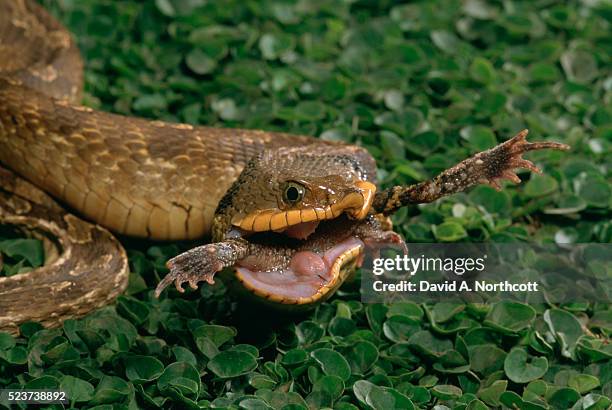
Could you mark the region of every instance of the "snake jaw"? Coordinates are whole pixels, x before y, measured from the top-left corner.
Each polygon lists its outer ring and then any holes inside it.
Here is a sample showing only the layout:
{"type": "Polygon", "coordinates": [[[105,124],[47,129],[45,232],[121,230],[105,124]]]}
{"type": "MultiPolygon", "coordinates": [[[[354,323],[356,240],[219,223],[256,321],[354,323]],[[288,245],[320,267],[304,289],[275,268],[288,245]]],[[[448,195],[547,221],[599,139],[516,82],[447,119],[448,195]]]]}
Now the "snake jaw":
{"type": "Polygon", "coordinates": [[[354,271],[362,262],[364,251],[364,243],[358,238],[352,237],[341,242],[323,254],[319,255],[320,260],[324,262],[323,270],[315,274],[305,269],[300,272],[300,268],[290,266],[282,271],[258,271],[243,265],[236,266],[235,273],[236,280],[250,293],[263,300],[284,306],[290,305],[307,306],[321,302],[331,296],[335,291],[354,271]]]}
{"type": "Polygon", "coordinates": [[[287,259],[282,260],[271,258],[269,253],[253,253],[235,264],[235,278],[242,287],[259,299],[281,306],[293,305],[299,307],[311,306],[328,298],[362,265],[366,254],[373,255],[390,246],[394,248],[400,247],[406,252],[406,246],[400,235],[392,231],[385,230],[376,217],[370,215],[362,220],[356,221],[346,214],[321,225],[319,229],[304,241],[294,242],[290,245],[281,245],[284,249],[291,248],[287,259]]]}
{"type": "Polygon", "coordinates": [[[283,210],[275,208],[255,211],[245,215],[235,215],[231,221],[232,225],[250,233],[265,232],[272,231],[281,232],[289,228],[300,224],[318,222],[333,219],[345,213],[353,220],[363,220],[368,214],[375,196],[376,186],[371,182],[359,180],[355,184],[355,189],[336,202],[322,207],[305,207],[301,209],[283,210]]]}
{"type": "MultiPolygon", "coordinates": [[[[357,236],[344,237],[345,231],[368,222],[363,222],[369,216],[377,187],[369,181],[358,180],[338,199],[331,203],[323,206],[310,206],[299,209],[281,210],[277,208],[260,210],[244,215],[235,215],[231,220],[231,224],[247,233],[280,233],[289,238],[298,239],[297,246],[287,265],[281,268],[273,267],[273,262],[268,258],[255,255],[254,259],[249,257],[239,261],[235,267],[236,278],[250,293],[268,301],[283,305],[308,305],[322,301],[331,295],[362,262],[364,253],[365,243],[357,236]],[[324,238],[338,238],[322,248],[318,243],[324,238]]],[[[267,237],[258,236],[256,240],[267,237]]]]}

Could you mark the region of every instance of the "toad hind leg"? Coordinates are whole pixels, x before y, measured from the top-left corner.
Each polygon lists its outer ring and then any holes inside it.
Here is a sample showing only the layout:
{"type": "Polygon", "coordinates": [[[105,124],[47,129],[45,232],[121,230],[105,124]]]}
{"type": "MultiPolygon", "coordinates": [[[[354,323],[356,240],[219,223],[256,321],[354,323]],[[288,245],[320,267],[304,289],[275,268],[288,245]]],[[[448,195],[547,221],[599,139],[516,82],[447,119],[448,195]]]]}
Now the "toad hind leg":
{"type": "Polygon", "coordinates": [[[507,179],[517,183],[521,181],[514,172],[514,168],[525,168],[538,173],[542,172],[530,161],[524,159],[520,156],[529,151],[547,149],[570,150],[569,146],[564,144],[552,142],[540,142],[530,143],[526,139],[529,130],[523,130],[511,139],[493,148],[475,155],[446,170],[431,180],[408,186],[396,186],[381,192],[377,194],[372,207],[375,212],[387,215],[406,205],[431,202],[441,197],[464,191],[468,188],[481,183],[489,184],[497,190],[501,189],[498,180],[507,179]]]}

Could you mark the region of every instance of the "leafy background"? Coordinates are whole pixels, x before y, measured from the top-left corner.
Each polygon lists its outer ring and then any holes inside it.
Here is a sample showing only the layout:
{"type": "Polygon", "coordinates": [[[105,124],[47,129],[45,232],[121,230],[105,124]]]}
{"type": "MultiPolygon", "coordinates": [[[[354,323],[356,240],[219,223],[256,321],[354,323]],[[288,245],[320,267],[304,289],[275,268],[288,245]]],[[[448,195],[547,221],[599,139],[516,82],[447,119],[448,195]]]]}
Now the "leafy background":
{"type": "MultiPolygon", "coordinates": [[[[431,204],[403,210],[395,218],[396,229],[410,241],[473,241],[612,242],[611,189],[612,91],[611,3],[604,1],[419,1],[403,4],[387,1],[207,1],[201,0],[111,1],[43,0],[44,4],[76,35],[86,63],[86,104],[107,111],[187,123],[287,131],[365,145],[378,160],[383,185],[415,182],[431,176],[471,154],[499,143],[525,127],[531,129],[530,140],[552,139],[573,145],[572,153],[544,152],[530,156],[545,171],[543,176],[520,175],[526,183],[497,192],[485,186],[431,204]]],[[[174,291],[156,301],[151,290],[166,271],[163,263],[185,244],[145,244],[127,240],[132,271],[129,290],[116,304],[54,330],[43,330],[35,323],[24,324],[18,338],[0,332],[0,387],[61,388],[69,392],[74,407],[103,409],[148,407],[176,408],[311,409],[397,408],[480,409],[502,407],[608,409],[612,392],[612,315],[609,304],[528,305],[509,301],[486,305],[456,303],[372,305],[361,304],[358,289],[349,284],[330,301],[301,316],[264,313],[236,300],[222,282],[181,297],[174,291]]],[[[1,275],[10,275],[42,263],[41,244],[2,230],[0,234],[1,275]]]]}

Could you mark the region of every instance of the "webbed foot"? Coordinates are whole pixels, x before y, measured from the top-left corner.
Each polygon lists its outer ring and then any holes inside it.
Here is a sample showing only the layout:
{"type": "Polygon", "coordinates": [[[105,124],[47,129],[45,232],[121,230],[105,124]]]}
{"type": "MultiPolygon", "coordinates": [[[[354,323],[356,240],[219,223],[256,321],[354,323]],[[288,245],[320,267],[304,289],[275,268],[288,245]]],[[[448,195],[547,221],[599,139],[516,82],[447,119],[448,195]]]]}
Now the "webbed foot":
{"type": "Polygon", "coordinates": [[[158,297],[167,286],[174,282],[176,289],[183,294],[184,291],[183,284],[188,283],[190,287],[194,290],[198,288],[198,283],[204,281],[211,285],[214,284],[214,275],[226,267],[233,266],[236,261],[244,257],[248,249],[246,243],[240,240],[230,240],[230,241],[214,243],[201,246],[191,249],[169,260],[166,265],[170,271],[158,285],[155,291],[155,296],[158,297]]]}
{"type": "Polygon", "coordinates": [[[497,146],[490,150],[477,155],[476,161],[484,161],[485,174],[480,182],[488,184],[498,190],[502,190],[499,181],[503,179],[509,180],[515,183],[520,183],[521,180],[514,171],[515,168],[524,168],[537,173],[541,173],[541,170],[531,161],[522,158],[522,154],[531,151],[545,149],[570,150],[569,146],[565,144],[553,142],[540,142],[530,143],[525,139],[529,131],[525,129],[520,132],[509,140],[497,146]]]}

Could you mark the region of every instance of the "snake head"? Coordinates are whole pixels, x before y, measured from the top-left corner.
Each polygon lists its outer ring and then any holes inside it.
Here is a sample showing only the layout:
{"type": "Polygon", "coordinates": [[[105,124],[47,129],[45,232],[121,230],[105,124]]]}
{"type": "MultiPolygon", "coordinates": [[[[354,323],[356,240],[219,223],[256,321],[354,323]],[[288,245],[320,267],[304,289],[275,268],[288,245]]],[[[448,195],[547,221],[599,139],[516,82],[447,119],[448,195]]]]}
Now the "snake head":
{"type": "Polygon", "coordinates": [[[305,239],[314,231],[320,222],[334,219],[343,214],[354,220],[361,220],[368,216],[376,190],[376,185],[367,179],[370,176],[362,164],[353,156],[331,150],[314,149],[294,148],[266,151],[249,162],[238,179],[223,198],[217,210],[213,229],[215,240],[220,240],[231,231],[238,232],[243,236],[264,232],[283,233],[292,238],[305,239]]]}

